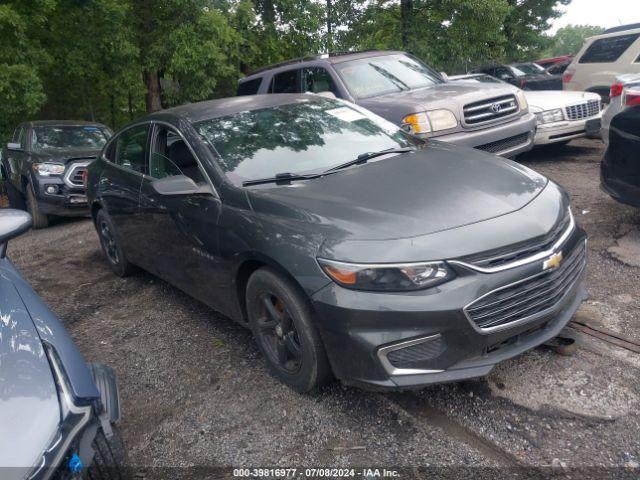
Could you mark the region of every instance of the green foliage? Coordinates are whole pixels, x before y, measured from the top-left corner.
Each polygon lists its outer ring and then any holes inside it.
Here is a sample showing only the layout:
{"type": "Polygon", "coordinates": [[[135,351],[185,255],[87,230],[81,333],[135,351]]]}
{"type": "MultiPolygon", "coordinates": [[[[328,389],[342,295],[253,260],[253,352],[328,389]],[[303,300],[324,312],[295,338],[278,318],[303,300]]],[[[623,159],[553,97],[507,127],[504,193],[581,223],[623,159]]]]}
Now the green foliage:
{"type": "Polygon", "coordinates": [[[239,77],[256,68],[285,59],[326,52],[330,43],[333,51],[369,49],[406,49],[439,70],[458,73],[485,61],[529,58],[547,47],[574,51],[589,27],[568,27],[559,31],[555,39],[544,35],[549,20],[558,16],[557,6],[568,4],[568,0],[331,0],[330,18],[325,0],[5,0],[0,5],[0,100],[4,106],[0,114],[0,136],[4,139],[19,121],[33,117],[93,119],[117,127],[149,110],[233,94],[239,77]],[[329,21],[333,31],[331,41],[326,31],[329,21]]]}
{"type": "Polygon", "coordinates": [[[569,25],[558,30],[553,38],[552,46],[547,50],[548,56],[557,56],[570,54],[574,55],[578,53],[587,38],[601,34],[605,28],[589,25],[569,25]]]}

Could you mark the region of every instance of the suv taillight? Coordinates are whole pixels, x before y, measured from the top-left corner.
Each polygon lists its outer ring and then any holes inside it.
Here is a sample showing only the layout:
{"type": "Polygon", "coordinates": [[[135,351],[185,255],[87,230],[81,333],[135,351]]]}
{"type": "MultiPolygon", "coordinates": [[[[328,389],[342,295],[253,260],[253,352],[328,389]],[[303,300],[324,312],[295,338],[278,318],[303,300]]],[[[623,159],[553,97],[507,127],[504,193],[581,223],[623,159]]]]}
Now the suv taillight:
{"type": "Polygon", "coordinates": [[[573,71],[565,71],[565,72],[562,78],[563,83],[567,83],[571,82],[575,72],[573,71]]]}
{"type": "Polygon", "coordinates": [[[624,84],[620,83],[616,83],[611,86],[609,98],[615,98],[622,95],[624,88],[624,84]]]}
{"type": "Polygon", "coordinates": [[[634,91],[628,91],[625,96],[625,105],[628,106],[633,106],[640,105],[640,91],[636,90],[632,90],[634,91]]]}

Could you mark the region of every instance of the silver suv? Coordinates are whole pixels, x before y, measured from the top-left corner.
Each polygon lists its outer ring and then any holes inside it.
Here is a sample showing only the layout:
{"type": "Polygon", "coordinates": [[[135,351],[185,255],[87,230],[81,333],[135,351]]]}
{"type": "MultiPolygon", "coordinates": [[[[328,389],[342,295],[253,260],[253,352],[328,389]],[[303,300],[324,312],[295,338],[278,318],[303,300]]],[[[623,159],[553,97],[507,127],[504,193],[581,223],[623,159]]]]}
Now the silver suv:
{"type": "Polygon", "coordinates": [[[447,79],[411,55],[398,51],[369,51],[293,60],[264,68],[240,80],[237,95],[280,93],[325,93],[357,104],[418,135],[476,148],[504,156],[513,156],[532,149],[535,126],[535,119],[521,90],[505,84],[479,84],[449,83],[447,79]]]}

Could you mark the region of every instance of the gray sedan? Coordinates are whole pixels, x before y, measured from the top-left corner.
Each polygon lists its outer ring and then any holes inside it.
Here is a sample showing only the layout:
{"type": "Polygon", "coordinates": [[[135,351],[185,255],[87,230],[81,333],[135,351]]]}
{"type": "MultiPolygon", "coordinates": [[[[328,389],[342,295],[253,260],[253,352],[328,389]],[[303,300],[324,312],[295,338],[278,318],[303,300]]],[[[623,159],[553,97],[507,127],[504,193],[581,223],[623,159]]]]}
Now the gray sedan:
{"type": "Polygon", "coordinates": [[[375,387],[406,388],[485,375],[498,362],[533,347],[558,334],[584,299],[585,233],[573,220],[567,194],[557,185],[526,167],[477,150],[414,137],[359,106],[314,95],[276,94],[232,98],[187,105],[148,116],[118,131],[88,170],[88,198],[105,257],[117,275],[128,275],[138,266],[162,278],[251,329],[273,375],[301,392],[311,390],[334,376],[346,383],[375,387]]]}

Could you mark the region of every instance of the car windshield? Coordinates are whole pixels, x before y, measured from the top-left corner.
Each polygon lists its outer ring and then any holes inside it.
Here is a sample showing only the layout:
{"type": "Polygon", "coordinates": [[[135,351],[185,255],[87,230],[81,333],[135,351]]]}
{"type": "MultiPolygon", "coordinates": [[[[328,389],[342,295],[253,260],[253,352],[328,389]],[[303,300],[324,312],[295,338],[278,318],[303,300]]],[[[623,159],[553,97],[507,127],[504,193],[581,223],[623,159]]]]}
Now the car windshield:
{"type": "Polygon", "coordinates": [[[403,54],[394,54],[377,57],[371,57],[334,64],[337,70],[353,97],[361,99],[391,93],[427,87],[444,82],[437,73],[427,66],[415,59],[403,54]]]}
{"type": "Polygon", "coordinates": [[[332,100],[305,100],[296,103],[242,112],[236,114],[199,122],[194,125],[199,133],[219,156],[219,164],[230,180],[237,185],[245,181],[272,177],[280,173],[302,174],[322,172],[351,160],[366,152],[423,145],[424,141],[410,136],[391,123],[361,108],[332,100]]]}
{"type": "Polygon", "coordinates": [[[526,63],[522,64],[518,64],[511,67],[518,70],[526,76],[536,75],[540,75],[541,73],[545,73],[545,69],[536,64],[532,63],[526,63]]]}
{"type": "Polygon", "coordinates": [[[108,133],[98,126],[38,126],[33,128],[32,143],[32,150],[37,151],[56,150],[73,148],[92,149],[99,149],[103,147],[109,137],[108,133]]]}

